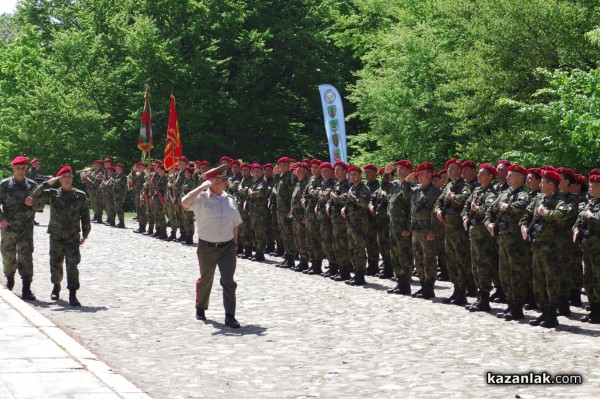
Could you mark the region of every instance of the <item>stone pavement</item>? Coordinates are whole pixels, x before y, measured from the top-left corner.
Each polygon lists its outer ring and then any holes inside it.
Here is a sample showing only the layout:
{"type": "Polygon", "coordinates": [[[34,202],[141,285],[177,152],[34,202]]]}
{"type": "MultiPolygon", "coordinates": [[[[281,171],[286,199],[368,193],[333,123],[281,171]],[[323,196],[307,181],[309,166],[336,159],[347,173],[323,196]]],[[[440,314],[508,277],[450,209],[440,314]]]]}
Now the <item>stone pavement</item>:
{"type": "Polygon", "coordinates": [[[149,397],[122,377],[116,374],[107,366],[52,323],[9,291],[1,287],[0,292],[0,381],[0,399],[54,398],[75,399],[149,399],[149,397]]]}
{"type": "MultiPolygon", "coordinates": [[[[584,311],[576,310],[571,318],[560,317],[561,327],[549,330],[530,326],[526,323],[538,312],[527,312],[528,320],[521,322],[505,322],[488,313],[473,314],[460,307],[438,303],[450,293],[450,283],[436,283],[437,298],[434,302],[387,294],[384,290],[394,285],[392,281],[369,278],[366,287],[352,287],[323,278],[276,268],[271,256],[265,264],[239,260],[236,275],[238,286],[238,309],[236,315],[243,327],[237,331],[225,327],[220,287],[217,272],[206,323],[194,319],[194,288],[198,270],[195,248],[161,241],[132,233],[133,222],[129,219],[125,230],[96,225],[82,249],[80,309],[71,309],[65,301],[51,303],[48,258],[48,237],[43,226],[35,229],[35,272],[33,290],[40,300],[33,306],[119,373],[156,398],[450,398],[484,397],[489,398],[595,398],[600,393],[600,326],[577,321],[584,311]],[[486,385],[486,371],[502,373],[547,372],[554,374],[576,373],[583,375],[583,384],[566,386],[486,385]]],[[[36,219],[46,225],[48,209],[36,219]]],[[[494,311],[504,308],[495,304],[494,311]]]]}

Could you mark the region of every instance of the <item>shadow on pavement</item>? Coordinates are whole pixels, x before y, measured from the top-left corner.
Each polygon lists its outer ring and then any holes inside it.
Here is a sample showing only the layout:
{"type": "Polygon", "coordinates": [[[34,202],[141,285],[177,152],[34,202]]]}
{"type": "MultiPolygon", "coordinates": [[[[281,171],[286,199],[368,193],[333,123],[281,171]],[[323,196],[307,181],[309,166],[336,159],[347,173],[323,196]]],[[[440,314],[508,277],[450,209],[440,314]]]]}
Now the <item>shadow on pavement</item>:
{"type": "Polygon", "coordinates": [[[227,326],[223,323],[218,322],[213,320],[206,320],[203,324],[210,325],[217,330],[212,335],[240,336],[249,335],[263,336],[267,335],[267,328],[257,325],[244,325],[243,323],[239,329],[234,329],[227,326]]]}

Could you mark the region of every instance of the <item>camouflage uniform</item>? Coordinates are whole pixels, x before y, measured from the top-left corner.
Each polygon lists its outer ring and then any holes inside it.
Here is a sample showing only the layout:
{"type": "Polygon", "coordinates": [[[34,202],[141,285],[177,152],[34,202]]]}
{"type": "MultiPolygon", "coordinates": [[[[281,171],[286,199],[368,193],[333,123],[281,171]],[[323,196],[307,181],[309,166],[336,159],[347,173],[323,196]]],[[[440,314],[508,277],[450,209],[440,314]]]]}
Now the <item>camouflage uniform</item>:
{"type": "Polygon", "coordinates": [[[320,176],[316,177],[312,176],[308,181],[302,196],[304,201],[305,211],[304,215],[306,224],[307,247],[309,260],[323,260],[323,254],[319,222],[315,210],[318,199],[319,190],[317,189],[323,184],[323,178],[320,176]]]}
{"type": "Polygon", "coordinates": [[[274,175],[269,178],[265,177],[268,187],[269,191],[268,202],[267,201],[269,211],[267,217],[267,222],[269,226],[267,228],[267,246],[273,246],[276,241],[279,250],[283,245],[279,230],[277,215],[277,204],[276,200],[277,194],[273,192],[273,188],[274,189],[278,181],[278,175],[274,175]]]}
{"type": "MultiPolygon", "coordinates": [[[[36,184],[40,184],[50,179],[50,176],[43,175],[40,171],[33,167],[29,167],[26,173],[26,177],[36,182],[36,184]]],[[[34,210],[37,212],[42,212],[45,204],[43,200],[38,200],[34,206],[34,210]]]]}
{"type": "Polygon", "coordinates": [[[318,200],[316,206],[318,211],[317,218],[320,228],[321,247],[324,255],[328,260],[331,272],[335,275],[337,272],[337,265],[339,264],[335,256],[335,252],[333,248],[334,243],[333,238],[333,226],[331,221],[331,217],[326,214],[326,207],[330,198],[330,194],[335,184],[335,179],[332,178],[326,181],[324,180],[317,190],[317,194],[318,200]]]}
{"type": "Polygon", "coordinates": [[[578,197],[574,194],[569,192],[567,193],[561,193],[567,208],[566,220],[563,225],[563,230],[560,236],[563,240],[562,251],[557,253],[563,257],[559,271],[560,272],[559,281],[559,290],[558,294],[561,301],[562,301],[561,312],[564,310],[567,314],[571,314],[568,308],[568,301],[571,296],[572,278],[574,266],[574,261],[577,257],[577,249],[572,240],[571,230],[577,219],[579,212],[579,204],[578,197]]]}
{"type": "Polygon", "coordinates": [[[416,270],[423,287],[432,290],[437,277],[437,266],[435,260],[437,249],[437,241],[441,224],[433,212],[434,207],[437,200],[441,194],[441,190],[437,188],[432,184],[430,184],[424,188],[420,185],[412,188],[411,206],[410,229],[412,233],[412,246],[416,270]],[[431,234],[435,236],[435,240],[427,240],[427,234],[431,234]]]}
{"type": "Polygon", "coordinates": [[[470,259],[469,242],[468,234],[464,229],[462,222],[461,213],[467,200],[471,194],[470,186],[461,177],[454,183],[451,181],[445,186],[442,193],[436,202],[434,213],[441,211],[444,215],[444,240],[446,260],[450,279],[456,289],[455,293],[459,296],[458,305],[464,300],[464,296],[470,274],[471,263],[470,259]],[[452,199],[447,197],[449,192],[453,193],[452,199]]]}
{"type": "Polygon", "coordinates": [[[527,296],[527,269],[530,262],[530,253],[527,241],[523,240],[519,223],[524,214],[529,203],[528,195],[521,187],[516,190],[510,190],[500,193],[486,213],[485,223],[486,227],[491,223],[495,223],[499,235],[497,239],[499,250],[499,275],[502,286],[509,303],[522,304],[527,296]],[[509,204],[506,213],[501,213],[499,209],[502,204],[509,204]],[[501,223],[497,220],[501,216],[501,223]]]}
{"type": "Polygon", "coordinates": [[[91,173],[90,179],[94,188],[96,194],[94,203],[92,203],[94,215],[97,215],[98,219],[98,223],[102,221],[102,215],[105,209],[105,203],[104,192],[101,188],[106,177],[107,173],[105,169],[101,168],[99,171],[93,170],[91,173]]]}
{"type": "Polygon", "coordinates": [[[247,178],[242,178],[238,186],[236,200],[243,222],[239,227],[239,236],[241,242],[245,248],[252,248],[253,242],[253,231],[251,227],[251,223],[249,211],[246,205],[246,201],[248,198],[248,190],[254,182],[254,180],[251,176],[247,178]]]}
{"type": "Polygon", "coordinates": [[[253,182],[251,187],[252,193],[248,195],[248,206],[250,218],[250,229],[253,233],[253,244],[256,250],[264,253],[267,244],[268,230],[270,229],[269,218],[270,213],[267,207],[267,203],[270,193],[268,184],[264,177],[253,182]]]}
{"type": "Polygon", "coordinates": [[[168,177],[166,174],[161,177],[157,173],[153,176],[152,199],[152,207],[155,220],[157,236],[161,236],[166,239],[166,227],[165,207],[166,199],[165,199],[168,181],[168,177]]]}
{"type": "Polygon", "coordinates": [[[144,209],[147,216],[148,226],[147,234],[153,234],[155,223],[155,216],[154,209],[152,203],[153,191],[154,193],[153,185],[153,181],[156,174],[153,172],[146,175],[145,181],[142,190],[142,208],[144,209]]]}
{"type": "Polygon", "coordinates": [[[18,269],[23,282],[31,282],[33,275],[33,230],[34,208],[24,204],[25,199],[32,194],[36,186],[35,181],[26,178],[18,183],[13,176],[0,181],[0,221],[7,220],[11,224],[6,228],[1,230],[1,242],[0,246],[2,255],[4,272],[7,277],[12,277],[18,269]]]}
{"type": "Polygon", "coordinates": [[[371,203],[374,206],[377,229],[377,235],[378,249],[381,254],[382,260],[384,267],[391,267],[389,236],[389,231],[390,219],[388,213],[388,197],[386,192],[383,187],[379,187],[372,196],[371,203]]]}
{"type": "Polygon", "coordinates": [[[371,191],[362,181],[352,185],[347,194],[342,194],[342,201],[347,201],[347,205],[343,208],[346,214],[348,243],[348,252],[350,255],[350,261],[353,267],[354,273],[363,274],[366,270],[367,264],[366,247],[367,235],[369,232],[368,207],[371,196],[371,191]]]}
{"type": "Polygon", "coordinates": [[[169,240],[175,239],[177,231],[180,227],[179,223],[180,221],[177,212],[177,204],[178,198],[175,179],[177,178],[177,172],[168,176],[167,186],[165,194],[165,213],[168,219],[171,230],[170,236],[169,240]]]}
{"type": "Polygon", "coordinates": [[[133,200],[135,207],[137,217],[141,232],[145,231],[148,220],[148,211],[145,202],[143,198],[143,194],[144,184],[146,180],[146,172],[138,173],[133,175],[134,187],[134,191],[133,200]]]}
{"type": "Polygon", "coordinates": [[[294,241],[292,219],[288,216],[291,210],[291,199],[294,187],[292,184],[292,172],[288,172],[280,176],[276,186],[277,196],[276,195],[277,209],[277,217],[280,234],[287,254],[295,256],[297,251],[294,241]]]}
{"type": "Polygon", "coordinates": [[[119,221],[119,226],[124,227],[124,204],[128,190],[127,177],[124,173],[118,174],[115,173],[113,176],[113,185],[114,205],[115,213],[119,221]]]}
{"type": "MultiPolygon", "coordinates": [[[[181,218],[181,232],[185,239],[187,244],[193,244],[193,237],[195,228],[194,223],[194,212],[181,208],[182,217],[181,218]]],[[[180,188],[182,197],[186,195],[194,189],[196,188],[197,184],[194,178],[188,179],[184,178],[183,182],[180,188]]]]}
{"type": "Polygon", "coordinates": [[[103,199],[104,207],[106,211],[107,215],[107,224],[114,225],[116,213],[114,191],[113,192],[114,182],[114,177],[117,175],[114,173],[110,176],[106,175],[104,181],[101,185],[99,191],[103,199]]]}
{"type": "MultiPolygon", "coordinates": [[[[366,245],[368,264],[369,268],[375,272],[377,271],[379,260],[378,229],[377,220],[377,216],[367,211],[367,215],[369,224],[369,228],[366,237],[366,245]]],[[[377,180],[370,182],[365,182],[370,191],[371,197],[379,190],[380,186],[379,182],[377,180]]]]}
{"type": "MultiPolygon", "coordinates": [[[[581,245],[576,245],[574,251],[574,256],[572,260],[571,289],[572,299],[573,303],[570,304],[573,306],[581,306],[581,290],[583,286],[583,251],[581,245]]],[[[578,214],[585,209],[589,200],[587,194],[582,194],[577,197],[578,209],[578,214]]]]}
{"type": "Polygon", "coordinates": [[[390,219],[389,229],[390,257],[393,270],[399,282],[405,283],[410,282],[411,275],[413,268],[412,239],[410,235],[405,237],[402,236],[402,231],[410,231],[410,225],[411,184],[399,181],[388,182],[388,174],[384,173],[382,187],[387,192],[388,202],[388,215],[390,219]]]}
{"type": "Polygon", "coordinates": [[[350,262],[348,248],[348,241],[346,221],[341,215],[340,211],[347,203],[347,197],[343,195],[350,191],[350,182],[345,178],[344,180],[335,182],[332,192],[337,196],[335,199],[330,199],[328,203],[330,210],[330,215],[332,226],[332,231],[333,235],[332,240],[334,254],[337,266],[338,264],[341,272],[343,268],[346,277],[349,273],[350,262]]]}
{"type": "Polygon", "coordinates": [[[72,290],[80,289],[78,264],[82,261],[79,248],[80,237],[87,238],[91,230],[89,207],[89,203],[85,193],[75,188],[67,192],[61,188],[53,189],[46,182],[36,188],[32,196],[37,199],[43,199],[50,207],[50,219],[47,231],[50,235],[50,259],[51,281],[55,286],[63,281],[63,260],[66,264],[67,280],[67,289],[72,290]]]}
{"type": "Polygon", "coordinates": [[[484,225],[484,221],[487,211],[497,198],[497,193],[491,185],[484,188],[476,187],[466,202],[461,214],[463,222],[467,221],[470,243],[471,265],[473,274],[481,295],[489,299],[489,294],[492,289],[492,281],[497,272],[498,258],[497,245],[493,236],[490,235],[484,225]],[[472,204],[478,205],[478,209],[475,213],[471,209],[472,204]]]}
{"type": "Polygon", "coordinates": [[[292,223],[293,229],[294,242],[302,263],[302,268],[304,268],[304,263],[308,260],[307,237],[305,221],[305,212],[302,203],[303,194],[305,189],[309,183],[309,179],[305,178],[304,180],[299,180],[296,184],[292,193],[291,202],[292,223]]]}

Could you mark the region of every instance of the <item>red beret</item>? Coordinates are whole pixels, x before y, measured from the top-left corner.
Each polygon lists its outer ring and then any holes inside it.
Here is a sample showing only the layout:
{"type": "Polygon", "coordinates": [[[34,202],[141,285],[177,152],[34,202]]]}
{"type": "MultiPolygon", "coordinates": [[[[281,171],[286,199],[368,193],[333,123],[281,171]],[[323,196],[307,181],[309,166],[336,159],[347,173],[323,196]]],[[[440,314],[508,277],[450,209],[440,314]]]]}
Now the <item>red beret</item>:
{"type": "Polygon", "coordinates": [[[580,174],[577,174],[576,177],[577,183],[583,185],[587,185],[587,179],[584,175],[580,174]]]}
{"type": "Polygon", "coordinates": [[[566,176],[570,176],[572,180],[576,180],[575,173],[572,169],[564,167],[560,167],[555,170],[558,174],[562,174],[566,176]]]}
{"type": "Polygon", "coordinates": [[[253,163],[251,166],[251,168],[252,170],[257,169],[263,170],[263,166],[258,163],[253,163]]]}
{"type": "Polygon", "coordinates": [[[278,164],[285,163],[290,163],[293,161],[288,157],[284,157],[286,156],[279,158],[277,162],[278,164]]]}
{"type": "Polygon", "coordinates": [[[297,169],[297,164],[295,164],[290,167],[290,171],[293,172],[297,169]]]}
{"type": "Polygon", "coordinates": [[[164,162],[161,160],[157,159],[156,161],[155,159],[155,165],[164,165],[164,162]]]}
{"type": "Polygon", "coordinates": [[[545,179],[550,179],[556,182],[557,186],[560,183],[561,179],[558,173],[554,171],[548,170],[544,170],[542,173],[542,177],[547,178],[545,179]]]}
{"type": "Polygon", "coordinates": [[[508,167],[508,171],[511,171],[523,174],[525,176],[528,174],[527,169],[517,164],[512,164],[512,165],[508,167]]]}
{"type": "Polygon", "coordinates": [[[484,163],[480,165],[480,168],[486,169],[492,174],[494,178],[497,176],[497,169],[492,165],[488,163],[484,163]]]}
{"type": "Polygon", "coordinates": [[[499,161],[498,159],[497,166],[498,166],[502,164],[507,165],[505,166],[509,167],[513,164],[509,161],[504,159],[500,159],[499,161]]]}
{"type": "MultiPolygon", "coordinates": [[[[109,170],[115,171],[116,170],[115,166],[109,165],[111,166],[107,166],[106,169],[109,170]]],[[[160,165],[157,165],[164,168],[161,163],[160,165]]]]}
{"type": "Polygon", "coordinates": [[[56,175],[57,177],[62,175],[66,173],[72,173],[72,170],[70,166],[63,166],[57,173],[56,175]]]}
{"type": "Polygon", "coordinates": [[[267,163],[263,165],[263,169],[269,168],[273,169],[273,164],[271,163],[267,163]]]}
{"type": "Polygon", "coordinates": [[[113,160],[109,158],[105,158],[103,161],[103,163],[111,163],[112,161],[113,160]]]}
{"type": "Polygon", "coordinates": [[[11,164],[14,165],[26,165],[28,160],[28,158],[24,156],[18,156],[12,160],[11,164]]]}
{"type": "Polygon", "coordinates": [[[241,165],[241,162],[238,160],[231,160],[231,162],[229,164],[230,167],[234,165],[239,165],[237,166],[241,165]]]}
{"type": "Polygon", "coordinates": [[[184,170],[188,172],[193,173],[194,171],[194,167],[186,167],[184,170]]]}
{"type": "Polygon", "coordinates": [[[140,161],[135,164],[136,168],[138,166],[145,166],[144,162],[140,161]]]}
{"type": "Polygon", "coordinates": [[[463,168],[468,167],[475,169],[477,168],[476,164],[475,162],[471,160],[467,160],[462,163],[462,166],[463,168]]]}
{"type": "Polygon", "coordinates": [[[446,169],[448,169],[450,165],[455,164],[459,165],[462,169],[462,163],[459,159],[455,158],[452,158],[446,162],[445,165],[446,169]]]}
{"type": "Polygon", "coordinates": [[[102,164],[103,162],[103,160],[96,160],[92,163],[97,164],[102,164]]]}
{"type": "Polygon", "coordinates": [[[430,170],[432,173],[434,169],[434,167],[433,163],[429,162],[422,162],[417,168],[416,172],[418,173],[425,170],[430,170]]]}
{"type": "Polygon", "coordinates": [[[442,169],[439,171],[437,172],[440,174],[440,178],[442,174],[447,174],[447,169],[442,169]]]}
{"type": "Polygon", "coordinates": [[[116,165],[114,166],[123,168],[125,167],[123,163],[116,163],[116,165]]]}
{"type": "Polygon", "coordinates": [[[310,168],[309,164],[305,162],[300,162],[296,164],[296,169],[299,168],[305,168],[303,169],[309,170],[310,168]]]}
{"type": "Polygon", "coordinates": [[[151,162],[152,163],[148,163],[147,167],[151,169],[154,169],[155,165],[155,164],[151,162]]]}
{"type": "Polygon", "coordinates": [[[220,163],[224,161],[227,161],[228,163],[232,161],[233,159],[227,156],[222,156],[219,160],[220,163]]]}
{"type": "Polygon", "coordinates": [[[378,169],[376,165],[372,164],[367,164],[362,168],[365,170],[371,170],[377,172],[378,172],[378,169]]]}
{"type": "Polygon", "coordinates": [[[396,162],[397,167],[398,166],[403,166],[411,170],[413,169],[413,165],[411,161],[407,160],[400,160],[396,162]]]}
{"type": "Polygon", "coordinates": [[[539,168],[541,170],[550,170],[554,171],[556,169],[551,165],[544,165],[539,168]]]}
{"type": "Polygon", "coordinates": [[[592,183],[596,182],[600,182],[600,174],[594,174],[589,177],[589,182],[592,183]]]}
{"type": "Polygon", "coordinates": [[[527,170],[528,174],[531,174],[537,177],[537,179],[541,179],[541,175],[542,171],[540,168],[530,168],[527,170]]]}
{"type": "Polygon", "coordinates": [[[241,168],[251,168],[251,165],[249,163],[245,163],[245,162],[241,164],[241,168]]]}
{"type": "Polygon", "coordinates": [[[332,166],[336,167],[339,166],[346,170],[347,172],[348,170],[348,165],[342,161],[336,161],[334,165],[332,166]]]}
{"type": "Polygon", "coordinates": [[[183,156],[182,155],[179,161],[180,162],[184,162],[189,163],[189,161],[187,157],[183,156]]]}
{"type": "Polygon", "coordinates": [[[311,167],[313,165],[319,165],[323,162],[321,160],[317,159],[314,159],[310,160],[310,162],[311,167]]]}
{"type": "Polygon", "coordinates": [[[432,174],[432,178],[441,178],[440,173],[438,172],[436,172],[432,174]]]}
{"type": "Polygon", "coordinates": [[[30,165],[33,165],[35,163],[40,163],[40,161],[35,158],[30,161],[30,165]]]}
{"type": "Polygon", "coordinates": [[[324,162],[319,165],[319,169],[333,169],[332,165],[330,165],[332,164],[328,162],[324,162]]]}
{"type": "Polygon", "coordinates": [[[362,174],[362,171],[358,166],[354,165],[349,165],[348,168],[348,172],[359,172],[357,173],[362,174]]]}

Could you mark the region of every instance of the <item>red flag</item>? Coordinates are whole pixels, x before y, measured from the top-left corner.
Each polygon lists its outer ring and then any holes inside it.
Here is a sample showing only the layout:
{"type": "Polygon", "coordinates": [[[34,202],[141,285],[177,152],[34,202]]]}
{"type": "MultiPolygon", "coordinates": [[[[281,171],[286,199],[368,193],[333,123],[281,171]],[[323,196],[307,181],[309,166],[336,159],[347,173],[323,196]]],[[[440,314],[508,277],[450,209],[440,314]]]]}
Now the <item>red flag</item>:
{"type": "Polygon", "coordinates": [[[140,132],[138,138],[138,148],[145,154],[150,151],[153,147],[153,142],[151,124],[151,107],[150,107],[148,90],[146,88],[145,97],[145,104],[143,112],[141,117],[141,121],[140,132]]]}
{"type": "Polygon", "coordinates": [[[164,154],[164,164],[165,170],[169,170],[180,161],[182,153],[182,147],[175,104],[175,97],[171,94],[170,111],[169,118],[167,135],[164,154]]]}

